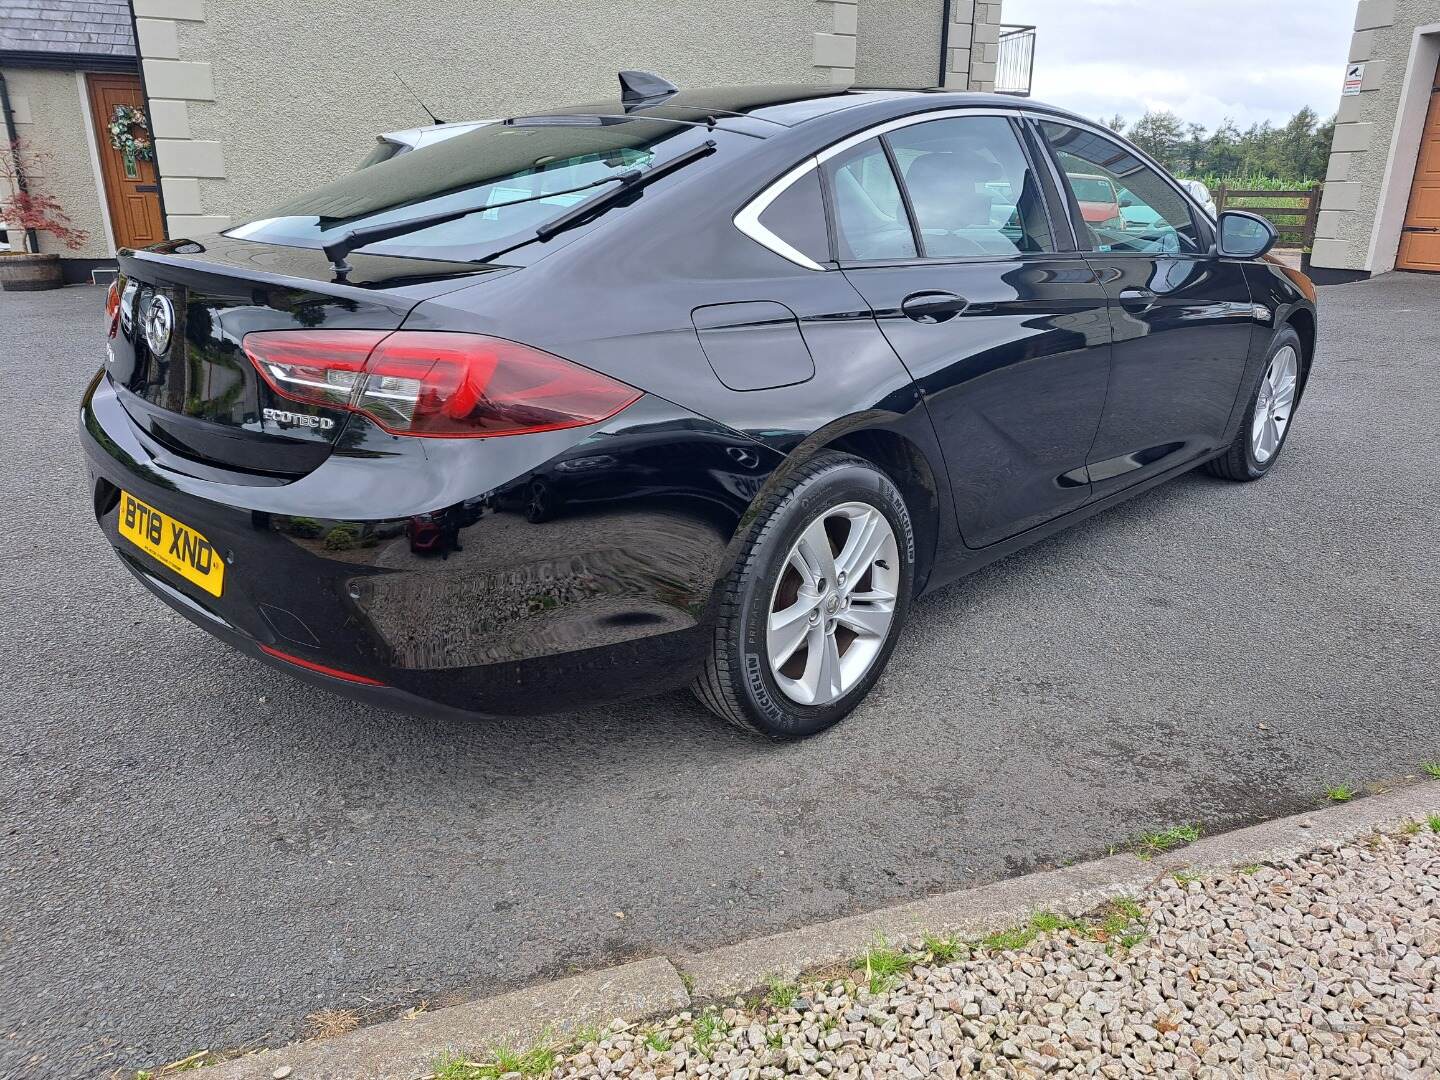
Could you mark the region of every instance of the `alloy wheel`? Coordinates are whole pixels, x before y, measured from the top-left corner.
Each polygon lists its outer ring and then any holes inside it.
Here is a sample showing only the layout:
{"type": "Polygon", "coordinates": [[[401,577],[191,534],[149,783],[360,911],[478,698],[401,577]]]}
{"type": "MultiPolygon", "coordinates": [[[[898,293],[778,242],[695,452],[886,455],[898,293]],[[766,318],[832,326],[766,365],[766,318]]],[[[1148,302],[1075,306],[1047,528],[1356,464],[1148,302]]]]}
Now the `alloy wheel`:
{"type": "Polygon", "coordinates": [[[1292,412],[1298,380],[1298,356],[1293,346],[1285,345],[1274,354],[1259,389],[1252,424],[1252,450],[1256,462],[1263,465],[1278,451],[1292,412]]]}
{"type": "Polygon", "coordinates": [[[895,532],[885,515],[867,503],[851,502],[830,508],[813,520],[791,548],[772,593],[767,628],[767,651],[772,673],[782,693],[803,705],[826,705],[840,698],[862,679],[884,647],[894,618],[901,568],[895,532]]]}

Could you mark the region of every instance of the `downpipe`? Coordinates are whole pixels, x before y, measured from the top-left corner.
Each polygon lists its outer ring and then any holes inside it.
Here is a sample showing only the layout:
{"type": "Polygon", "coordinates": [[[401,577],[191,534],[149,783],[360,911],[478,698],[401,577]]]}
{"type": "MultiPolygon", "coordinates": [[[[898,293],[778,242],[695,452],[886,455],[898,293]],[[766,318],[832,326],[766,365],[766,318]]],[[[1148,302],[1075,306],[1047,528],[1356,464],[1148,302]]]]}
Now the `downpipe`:
{"type": "Polygon", "coordinates": [[[948,58],[951,14],[952,10],[952,0],[943,0],[942,5],[940,36],[939,65],[937,88],[945,90],[948,64],[948,58]]]}
{"type": "MultiPolygon", "coordinates": [[[[20,193],[28,193],[28,188],[17,146],[18,136],[15,126],[8,87],[4,74],[0,71],[0,114],[3,114],[7,143],[6,152],[12,154],[15,167],[16,184],[20,193]]],[[[29,251],[33,253],[39,253],[37,230],[31,228],[24,231],[29,251]]]]}

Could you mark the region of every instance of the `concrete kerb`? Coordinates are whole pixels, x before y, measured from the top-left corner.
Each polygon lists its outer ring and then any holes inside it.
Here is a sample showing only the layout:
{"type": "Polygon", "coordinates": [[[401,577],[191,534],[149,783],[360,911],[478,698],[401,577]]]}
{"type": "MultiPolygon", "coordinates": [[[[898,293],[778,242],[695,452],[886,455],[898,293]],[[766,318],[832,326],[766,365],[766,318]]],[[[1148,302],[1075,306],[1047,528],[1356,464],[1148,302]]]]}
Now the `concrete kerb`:
{"type": "Polygon", "coordinates": [[[1016,924],[1040,910],[1079,916],[1110,898],[1139,891],[1166,873],[1185,868],[1224,868],[1251,863],[1280,861],[1319,848],[1349,841],[1373,831],[1440,810],[1440,782],[1426,782],[1370,797],[1205,838],[1147,861],[1128,853],[1052,871],[1041,872],[731,945],[676,960],[691,981],[691,997],[697,1001],[719,1000],[746,993],[777,976],[785,978],[855,960],[880,938],[899,943],[928,932],[975,939],[1016,924]]]}
{"type": "Polygon", "coordinates": [[[494,997],[365,1027],[344,1035],[269,1050],[196,1070],[202,1080],[270,1080],[276,1071],[288,1066],[291,1080],[413,1080],[428,1073],[435,1058],[450,1053],[477,1054],[487,1045],[525,1046],[545,1037],[563,1036],[588,1024],[605,1024],[616,1018],[636,1019],[684,1010],[691,1000],[673,964],[658,957],[563,979],[494,997]]]}
{"type": "Polygon", "coordinates": [[[1138,892],[1164,874],[1183,868],[1217,868],[1284,860],[1440,811],[1440,781],[1416,784],[1367,798],[1202,839],[1147,862],[1129,853],[928,898],[689,955],[645,960],[361,1029],[341,1036],[264,1051],[198,1070],[202,1080],[267,1080],[288,1066],[288,1080],[414,1080],[429,1073],[431,1062],[446,1052],[476,1053],[489,1044],[523,1045],[615,1019],[636,1022],[749,993],[776,977],[787,978],[848,963],[881,938],[898,944],[928,932],[976,938],[1019,923],[1040,910],[1079,915],[1116,896],[1138,892]]]}

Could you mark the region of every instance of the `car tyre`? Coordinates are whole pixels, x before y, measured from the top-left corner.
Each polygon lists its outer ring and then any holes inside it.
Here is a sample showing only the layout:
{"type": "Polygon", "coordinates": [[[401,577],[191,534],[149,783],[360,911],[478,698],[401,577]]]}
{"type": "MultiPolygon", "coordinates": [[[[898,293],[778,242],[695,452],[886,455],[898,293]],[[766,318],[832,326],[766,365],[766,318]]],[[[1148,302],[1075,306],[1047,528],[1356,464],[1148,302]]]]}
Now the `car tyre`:
{"type": "Polygon", "coordinates": [[[560,500],[547,482],[537,476],[530,482],[525,510],[526,521],[533,524],[547,523],[557,517],[560,506],[560,500]]]}
{"type": "Polygon", "coordinates": [[[914,580],[914,528],[903,496],[887,475],[865,459],[827,450],[794,470],[760,499],[735,566],[722,583],[711,651],[691,691],[711,711],[740,728],[778,740],[808,736],[838,723],[861,702],[884,671],[907,614],[914,580]],[[805,639],[783,662],[775,663],[797,632],[805,639]],[[829,571],[822,542],[829,541],[829,571]],[[806,612],[804,625],[794,614],[806,612]]]}
{"type": "Polygon", "coordinates": [[[1223,454],[1206,463],[1205,468],[1212,475],[1238,482],[1254,481],[1265,475],[1275,463],[1289,433],[1302,386],[1304,371],[1302,344],[1296,331],[1286,324],[1277,332],[1249,397],[1247,409],[1235,438],[1223,454]]]}

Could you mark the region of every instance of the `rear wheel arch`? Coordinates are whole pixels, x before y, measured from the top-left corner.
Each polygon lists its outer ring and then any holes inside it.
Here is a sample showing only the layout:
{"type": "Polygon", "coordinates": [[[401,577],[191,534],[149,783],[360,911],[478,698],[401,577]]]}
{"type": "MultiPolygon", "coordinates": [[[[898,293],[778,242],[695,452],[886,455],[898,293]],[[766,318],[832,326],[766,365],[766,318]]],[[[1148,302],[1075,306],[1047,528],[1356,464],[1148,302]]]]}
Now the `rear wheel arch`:
{"type": "MultiPolygon", "coordinates": [[[[839,721],[861,702],[885,668],[914,594],[915,536],[909,506],[888,472],[869,459],[815,443],[810,454],[791,456],[756,499],[740,535],[740,558],[721,581],[710,653],[691,690],[706,707],[737,726],[775,738],[792,738],[812,734],[839,721]],[[781,590],[797,547],[817,527],[824,530],[809,548],[838,558],[854,536],[857,521],[862,531],[847,583],[846,567],[801,555],[812,570],[797,577],[787,599],[781,590]],[[797,625],[806,636],[803,673],[779,668],[773,654],[775,633],[791,634],[797,625]],[[792,694],[785,679],[810,685],[816,656],[828,654],[831,677],[825,695],[816,699],[792,694]],[[848,687],[844,681],[844,667],[856,642],[873,637],[871,653],[860,653],[848,687]],[[872,584],[870,563],[898,576],[888,584],[872,584]],[[848,615],[852,601],[869,613],[856,624],[848,615]],[[857,629],[837,650],[840,623],[857,629]],[[829,524],[849,518],[848,531],[836,536],[829,524]],[[878,624],[870,617],[883,613],[887,589],[891,613],[878,624]],[[808,627],[795,621],[805,616],[805,596],[810,596],[808,627]],[[874,521],[889,525],[883,533],[875,531],[874,521]],[[781,607],[783,621],[778,631],[774,620],[781,607]],[[870,548],[871,537],[881,541],[881,548],[870,548]],[[814,652],[817,632],[822,648],[814,652]],[[883,549],[888,535],[891,553],[883,549]]],[[[826,659],[813,673],[825,688],[826,659]]],[[[785,663],[799,642],[792,642],[779,661],[785,663]]]]}
{"type": "Polygon", "coordinates": [[[731,536],[725,567],[733,567],[757,518],[766,511],[768,496],[795,471],[827,451],[848,454],[875,466],[895,485],[904,500],[914,531],[914,594],[922,592],[938,559],[945,502],[941,488],[945,475],[916,441],[883,425],[893,414],[880,416],[860,414],[836,421],[811,434],[787,453],[785,459],[769,474],[760,490],[755,493],[731,536]]]}
{"type": "Polygon", "coordinates": [[[900,491],[910,514],[915,533],[915,593],[923,590],[936,557],[940,528],[940,492],[935,471],[919,446],[904,435],[882,428],[863,428],[844,433],[814,446],[812,454],[827,450],[843,452],[866,460],[884,472],[900,491]]]}
{"type": "Polygon", "coordinates": [[[861,458],[880,470],[900,491],[914,529],[914,592],[921,593],[939,554],[942,474],[938,474],[921,447],[908,437],[883,426],[857,426],[857,418],[852,417],[826,426],[793,449],[756,497],[751,507],[759,507],[769,490],[798,468],[828,450],[861,458]]]}

